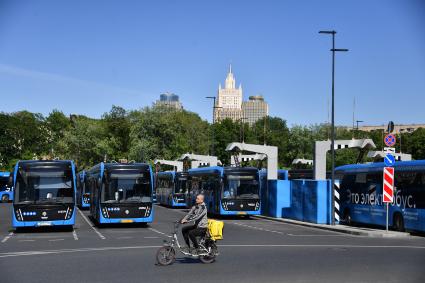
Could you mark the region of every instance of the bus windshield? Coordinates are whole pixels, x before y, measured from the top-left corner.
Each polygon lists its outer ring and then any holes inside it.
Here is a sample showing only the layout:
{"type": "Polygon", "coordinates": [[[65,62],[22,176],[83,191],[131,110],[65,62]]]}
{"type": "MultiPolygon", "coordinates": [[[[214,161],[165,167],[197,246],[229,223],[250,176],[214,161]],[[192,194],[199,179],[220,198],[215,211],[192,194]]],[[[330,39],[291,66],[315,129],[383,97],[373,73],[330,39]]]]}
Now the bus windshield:
{"type": "Polygon", "coordinates": [[[255,174],[249,175],[233,174],[229,174],[225,176],[223,192],[223,198],[259,198],[259,184],[257,176],[255,174]]]}
{"type": "Polygon", "coordinates": [[[106,180],[102,189],[102,197],[101,199],[103,203],[121,203],[144,202],[151,202],[151,190],[150,177],[148,172],[125,172],[125,170],[119,171],[118,170],[111,173],[106,176],[106,180]]]}
{"type": "Polygon", "coordinates": [[[74,186],[72,176],[73,176],[71,167],[65,164],[57,164],[59,165],[31,166],[19,167],[16,180],[16,196],[15,203],[32,203],[36,204],[49,203],[72,203],[74,200],[74,186]]]}
{"type": "Polygon", "coordinates": [[[174,193],[178,194],[182,194],[186,193],[187,189],[188,181],[187,183],[187,178],[179,178],[177,181],[175,188],[175,192],[174,193]]]}

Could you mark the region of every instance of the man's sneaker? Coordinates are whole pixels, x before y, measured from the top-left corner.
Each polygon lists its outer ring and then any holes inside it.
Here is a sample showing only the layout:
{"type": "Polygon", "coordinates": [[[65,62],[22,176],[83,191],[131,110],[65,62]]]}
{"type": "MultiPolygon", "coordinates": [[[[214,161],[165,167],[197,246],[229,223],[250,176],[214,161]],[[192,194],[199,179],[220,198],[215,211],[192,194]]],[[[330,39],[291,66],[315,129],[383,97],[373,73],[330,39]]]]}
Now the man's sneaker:
{"type": "Polygon", "coordinates": [[[189,253],[191,252],[191,247],[183,247],[181,248],[182,252],[189,253]]]}

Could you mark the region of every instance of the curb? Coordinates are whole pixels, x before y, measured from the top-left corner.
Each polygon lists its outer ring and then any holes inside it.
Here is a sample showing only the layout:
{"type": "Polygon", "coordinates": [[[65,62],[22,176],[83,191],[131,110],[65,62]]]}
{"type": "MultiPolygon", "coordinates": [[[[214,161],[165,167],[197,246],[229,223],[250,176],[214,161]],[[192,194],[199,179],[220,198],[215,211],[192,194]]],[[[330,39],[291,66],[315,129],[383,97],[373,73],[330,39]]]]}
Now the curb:
{"type": "Polygon", "coordinates": [[[358,236],[374,237],[379,238],[404,238],[411,237],[409,233],[405,232],[401,232],[391,231],[387,232],[382,230],[373,230],[367,231],[356,228],[350,226],[346,226],[342,225],[334,226],[322,224],[318,224],[299,221],[290,219],[278,218],[260,215],[253,216],[253,218],[267,219],[268,220],[285,223],[308,227],[312,228],[316,228],[324,230],[342,233],[358,236]]]}

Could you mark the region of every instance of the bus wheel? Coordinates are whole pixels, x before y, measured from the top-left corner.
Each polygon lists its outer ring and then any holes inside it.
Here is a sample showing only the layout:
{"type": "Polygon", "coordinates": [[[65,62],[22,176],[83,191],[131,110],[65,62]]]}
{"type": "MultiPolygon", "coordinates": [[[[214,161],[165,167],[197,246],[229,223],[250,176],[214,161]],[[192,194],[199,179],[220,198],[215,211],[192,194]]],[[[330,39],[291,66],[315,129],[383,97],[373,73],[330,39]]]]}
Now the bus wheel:
{"type": "Polygon", "coordinates": [[[404,226],[404,221],[402,215],[399,213],[398,213],[394,215],[393,222],[393,226],[394,230],[401,232],[403,232],[405,231],[404,226]]]}
{"type": "Polygon", "coordinates": [[[343,217],[343,222],[347,225],[351,226],[352,222],[351,215],[350,216],[350,212],[347,208],[344,212],[343,217]]]}
{"type": "Polygon", "coordinates": [[[1,201],[4,202],[8,202],[9,200],[9,196],[6,194],[2,196],[1,201]]]}

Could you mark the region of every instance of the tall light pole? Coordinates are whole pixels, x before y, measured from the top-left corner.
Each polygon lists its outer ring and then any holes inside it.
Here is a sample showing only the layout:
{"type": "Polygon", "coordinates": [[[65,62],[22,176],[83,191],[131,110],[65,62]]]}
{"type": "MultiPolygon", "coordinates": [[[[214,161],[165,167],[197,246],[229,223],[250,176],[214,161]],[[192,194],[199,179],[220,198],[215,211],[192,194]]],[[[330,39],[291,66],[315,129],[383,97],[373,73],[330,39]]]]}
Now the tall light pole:
{"type": "Polygon", "coordinates": [[[360,120],[356,120],[356,129],[358,132],[359,128],[359,123],[363,123],[365,121],[360,120]]]}
{"type": "Polygon", "coordinates": [[[332,222],[331,220],[332,225],[335,225],[335,200],[334,202],[335,194],[334,190],[335,176],[335,138],[334,103],[334,85],[335,63],[335,52],[347,52],[349,49],[335,49],[335,37],[336,31],[332,30],[330,31],[319,31],[320,34],[332,34],[332,49],[329,51],[332,51],[332,91],[331,114],[331,161],[332,165],[331,174],[331,189],[332,203],[331,216],[332,222]]]}
{"type": "MultiPolygon", "coordinates": [[[[219,108],[223,108],[221,107],[217,107],[216,104],[216,97],[214,96],[208,96],[205,98],[210,99],[214,100],[213,101],[213,123],[211,124],[215,125],[214,124],[215,122],[215,109],[219,108]]],[[[212,130],[212,140],[211,145],[212,143],[211,150],[211,155],[214,156],[214,151],[215,133],[214,126],[213,127],[212,130]]]]}
{"type": "Polygon", "coordinates": [[[240,121],[241,125],[242,133],[242,143],[244,143],[244,139],[245,137],[244,135],[245,123],[244,121],[249,119],[246,117],[241,117],[239,121],[240,121]]]}

